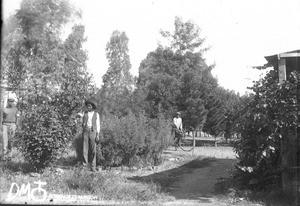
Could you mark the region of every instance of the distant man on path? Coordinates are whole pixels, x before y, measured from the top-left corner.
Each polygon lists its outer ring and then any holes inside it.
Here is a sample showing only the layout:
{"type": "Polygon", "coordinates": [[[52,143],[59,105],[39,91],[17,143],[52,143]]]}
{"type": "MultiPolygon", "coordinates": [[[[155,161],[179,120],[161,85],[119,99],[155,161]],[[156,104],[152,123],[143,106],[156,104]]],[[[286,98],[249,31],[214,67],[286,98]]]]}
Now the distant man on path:
{"type": "Polygon", "coordinates": [[[175,135],[175,148],[177,148],[178,147],[179,141],[182,136],[182,130],[183,132],[182,125],[182,120],[180,116],[181,116],[181,113],[180,112],[176,112],[176,115],[173,120],[175,135]]]}
{"type": "Polygon", "coordinates": [[[100,128],[100,119],[99,114],[95,111],[96,107],[96,102],[94,99],[90,99],[85,102],[85,105],[87,109],[88,110],[84,112],[82,124],[83,130],[83,153],[82,162],[84,166],[89,166],[91,171],[95,171],[96,169],[96,144],[99,140],[100,128]]]}
{"type": "Polygon", "coordinates": [[[2,147],[3,154],[2,156],[4,161],[10,161],[11,159],[11,142],[14,137],[16,129],[16,125],[17,121],[18,110],[15,104],[15,100],[9,97],[6,108],[4,108],[3,113],[3,118],[2,122],[3,126],[3,149],[2,147]]]}

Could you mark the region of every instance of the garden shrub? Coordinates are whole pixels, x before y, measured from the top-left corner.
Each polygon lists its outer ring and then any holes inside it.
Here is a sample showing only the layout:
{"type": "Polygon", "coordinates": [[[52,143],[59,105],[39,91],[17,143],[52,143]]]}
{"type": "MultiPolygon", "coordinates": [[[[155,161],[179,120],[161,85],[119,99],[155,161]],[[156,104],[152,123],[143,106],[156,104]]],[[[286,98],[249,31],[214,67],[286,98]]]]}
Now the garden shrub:
{"type": "Polygon", "coordinates": [[[136,164],[159,164],[161,160],[161,155],[163,151],[171,142],[170,123],[161,116],[156,119],[151,119],[146,117],[142,114],[136,115],[129,113],[127,116],[120,118],[113,116],[107,116],[102,118],[100,144],[97,145],[97,164],[105,166],[117,166],[122,165],[133,166],[136,164]]]}
{"type": "Polygon", "coordinates": [[[285,140],[281,133],[283,128],[287,128],[287,130],[296,135],[298,117],[297,112],[299,109],[299,102],[297,105],[297,99],[300,95],[300,91],[297,87],[300,77],[299,73],[293,72],[289,75],[288,80],[281,84],[277,84],[278,78],[276,71],[270,71],[267,75],[253,86],[253,90],[255,93],[245,107],[241,112],[242,116],[240,120],[241,139],[234,143],[234,149],[238,156],[238,162],[232,174],[241,181],[246,188],[258,190],[273,188],[280,185],[281,172],[283,168],[281,166],[281,158],[287,149],[282,147],[281,142],[285,140]]]}
{"type": "Polygon", "coordinates": [[[16,133],[15,140],[14,144],[24,156],[25,158],[31,165],[34,170],[38,170],[42,169],[46,167],[55,160],[59,158],[61,153],[68,145],[69,140],[73,136],[76,129],[74,121],[69,117],[62,113],[54,106],[50,103],[45,101],[45,103],[36,105],[34,104],[26,105],[22,110],[22,127],[18,128],[16,133]]]}

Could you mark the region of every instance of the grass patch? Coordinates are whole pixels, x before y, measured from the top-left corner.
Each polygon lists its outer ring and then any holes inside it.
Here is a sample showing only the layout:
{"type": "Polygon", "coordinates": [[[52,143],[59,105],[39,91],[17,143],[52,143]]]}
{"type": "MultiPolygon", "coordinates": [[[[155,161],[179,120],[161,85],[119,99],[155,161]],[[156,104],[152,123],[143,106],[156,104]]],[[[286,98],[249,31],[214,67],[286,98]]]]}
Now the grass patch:
{"type": "Polygon", "coordinates": [[[137,183],[129,180],[124,177],[117,172],[107,171],[102,171],[98,173],[93,173],[84,169],[80,167],[78,167],[62,174],[60,178],[56,178],[52,175],[51,179],[48,179],[49,181],[47,188],[55,193],[57,187],[64,190],[64,194],[68,193],[74,195],[93,195],[97,196],[101,199],[107,200],[130,201],[155,201],[163,197],[160,193],[160,187],[154,184],[141,183],[137,183]]]}
{"type": "Polygon", "coordinates": [[[29,183],[31,184],[31,188],[35,188],[37,186],[33,182],[40,180],[47,183],[43,188],[50,194],[79,195],[92,195],[97,197],[102,200],[127,201],[139,201],[143,202],[152,201],[162,201],[166,198],[162,192],[161,194],[161,187],[153,183],[146,183],[136,182],[129,180],[118,171],[103,171],[96,173],[91,172],[81,167],[74,167],[69,170],[59,170],[63,172],[59,172],[54,168],[46,168],[43,173],[36,177],[32,177],[30,173],[23,173],[22,171],[14,172],[2,168],[0,173],[1,192],[5,193],[8,192],[12,183],[17,183],[19,187],[23,184],[27,185],[29,183]]]}

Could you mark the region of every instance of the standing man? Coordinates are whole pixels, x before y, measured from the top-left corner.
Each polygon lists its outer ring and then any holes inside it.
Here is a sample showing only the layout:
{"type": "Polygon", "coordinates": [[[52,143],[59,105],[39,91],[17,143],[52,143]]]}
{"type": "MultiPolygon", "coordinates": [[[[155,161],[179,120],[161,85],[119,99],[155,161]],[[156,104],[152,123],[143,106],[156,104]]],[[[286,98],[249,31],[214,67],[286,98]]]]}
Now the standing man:
{"type": "Polygon", "coordinates": [[[176,115],[173,120],[174,127],[175,133],[175,148],[177,148],[179,143],[180,137],[181,139],[183,129],[182,128],[182,120],[180,116],[181,116],[181,113],[180,112],[176,112],[176,115]]]}
{"type": "Polygon", "coordinates": [[[96,142],[97,144],[99,140],[100,126],[100,119],[99,114],[95,111],[96,109],[96,102],[94,99],[90,99],[85,102],[85,105],[87,109],[88,110],[84,112],[82,124],[83,128],[83,157],[82,162],[84,166],[89,166],[92,172],[96,170],[96,142]]]}
{"type": "Polygon", "coordinates": [[[15,100],[9,97],[6,108],[4,108],[3,113],[3,118],[2,122],[3,126],[3,156],[2,156],[4,161],[10,161],[11,159],[11,142],[14,137],[16,129],[17,118],[18,110],[15,104],[15,100]]]}

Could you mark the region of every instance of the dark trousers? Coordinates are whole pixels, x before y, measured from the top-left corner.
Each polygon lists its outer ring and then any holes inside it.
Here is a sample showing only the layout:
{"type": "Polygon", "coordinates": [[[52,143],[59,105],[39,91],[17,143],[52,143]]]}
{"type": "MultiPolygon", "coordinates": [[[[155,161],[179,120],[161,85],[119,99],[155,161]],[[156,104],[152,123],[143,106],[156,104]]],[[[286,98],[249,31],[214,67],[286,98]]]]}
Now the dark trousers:
{"type": "Polygon", "coordinates": [[[175,138],[175,146],[178,147],[179,146],[179,142],[182,137],[182,132],[178,129],[176,128],[174,131],[175,135],[174,140],[175,138]]]}
{"type": "Polygon", "coordinates": [[[91,164],[90,165],[90,166],[93,171],[96,167],[96,144],[95,139],[96,135],[96,131],[92,131],[91,129],[84,129],[83,132],[83,165],[91,164]]]}
{"type": "Polygon", "coordinates": [[[14,123],[3,123],[3,138],[2,136],[3,141],[2,145],[3,145],[2,151],[3,153],[2,155],[4,159],[7,158],[11,158],[12,154],[11,153],[12,148],[11,146],[11,142],[14,137],[16,130],[16,124],[14,123]]]}

